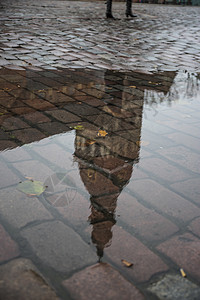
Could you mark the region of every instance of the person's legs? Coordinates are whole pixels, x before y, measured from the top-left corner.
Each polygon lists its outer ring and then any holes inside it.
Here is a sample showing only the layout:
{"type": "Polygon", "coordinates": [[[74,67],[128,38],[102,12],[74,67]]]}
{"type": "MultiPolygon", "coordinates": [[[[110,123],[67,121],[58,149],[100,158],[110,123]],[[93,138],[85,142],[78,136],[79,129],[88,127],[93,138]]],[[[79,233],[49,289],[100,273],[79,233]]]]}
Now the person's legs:
{"type": "Polygon", "coordinates": [[[112,0],[107,0],[106,16],[108,18],[114,18],[112,14],[112,0]]]}
{"type": "Polygon", "coordinates": [[[134,15],[132,12],[132,0],[126,0],[126,17],[130,17],[128,16],[133,17],[137,17],[137,15],[134,15]]]}

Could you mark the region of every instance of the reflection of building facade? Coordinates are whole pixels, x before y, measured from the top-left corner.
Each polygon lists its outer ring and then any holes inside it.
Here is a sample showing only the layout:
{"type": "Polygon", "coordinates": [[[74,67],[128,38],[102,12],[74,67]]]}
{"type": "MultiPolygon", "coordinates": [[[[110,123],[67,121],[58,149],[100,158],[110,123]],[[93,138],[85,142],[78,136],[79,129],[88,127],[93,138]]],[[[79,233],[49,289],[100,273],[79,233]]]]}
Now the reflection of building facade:
{"type": "MultiPolygon", "coordinates": [[[[65,70],[61,72],[55,72],[55,78],[46,76],[46,72],[40,72],[39,83],[34,85],[33,75],[25,72],[20,75],[14,71],[9,71],[7,79],[14,77],[16,88],[12,85],[9,90],[3,91],[6,101],[2,100],[1,105],[6,112],[0,117],[1,125],[3,129],[2,141],[5,135],[7,139],[5,145],[9,145],[7,135],[12,134],[15,138],[13,147],[39,140],[46,137],[68,131],[76,125],[83,124],[83,130],[76,130],[75,149],[74,155],[78,163],[81,178],[91,197],[91,213],[89,219],[92,226],[92,241],[96,246],[99,257],[103,257],[103,250],[112,240],[112,227],[115,223],[115,213],[118,197],[124,187],[128,183],[132,173],[133,166],[139,159],[140,138],[142,123],[142,115],[144,102],[150,105],[162,101],[163,97],[170,95],[172,101],[181,92],[171,89],[176,72],[165,72],[154,74],[127,73],[110,71],[84,70],[78,70],[65,70]],[[104,130],[105,136],[98,134],[100,130],[104,130]]],[[[190,86],[196,83],[190,80],[190,86]]]]}
{"type": "MultiPolygon", "coordinates": [[[[153,100],[155,93],[158,101],[162,101],[162,95],[157,95],[163,91],[167,98],[176,73],[177,72],[165,72],[154,74],[142,74],[135,72],[126,73],[111,71],[106,72],[106,80],[104,81],[104,70],[70,70],[52,71],[49,76],[47,71],[36,73],[28,70],[17,72],[13,70],[8,70],[0,69],[0,76],[5,79],[1,84],[2,89],[1,91],[0,124],[3,131],[1,140],[5,137],[5,147],[2,142],[1,150],[33,142],[52,135],[71,130],[66,124],[84,121],[85,113],[82,116],[81,107],[87,106],[92,108],[92,101],[101,102],[105,100],[103,109],[108,119],[102,114],[98,116],[98,122],[95,120],[98,127],[104,123],[104,127],[111,129],[115,130],[115,132],[129,129],[122,120],[131,119],[134,113],[134,124],[137,124],[137,109],[139,109],[140,101],[146,100],[153,100]],[[79,117],[68,121],[67,113],[71,113],[79,117]],[[153,84],[157,81],[160,85],[153,84]],[[116,118],[114,123],[111,118],[116,118]],[[108,88],[105,92],[105,84],[108,88]],[[153,96],[151,91],[155,91],[153,96]],[[114,128],[110,128],[110,126],[115,126],[114,128]],[[82,105],[79,105],[79,100],[82,105]],[[65,119],[62,115],[65,114],[65,119]]],[[[114,151],[129,151],[119,148],[120,142],[117,141],[117,134],[112,140],[110,137],[110,146],[115,147],[114,151]]],[[[177,97],[177,93],[170,95],[172,101],[177,97]]],[[[126,144],[127,147],[133,146],[133,143],[126,144]]],[[[140,118],[138,118],[138,129],[140,126],[140,118]]],[[[135,132],[131,132],[130,142],[132,140],[132,136],[135,132]]],[[[193,86],[193,92],[197,86],[193,86]]],[[[109,139],[106,139],[107,147],[109,139]]],[[[192,80],[196,76],[191,76],[192,80]]]]}
{"type": "Polygon", "coordinates": [[[105,72],[105,89],[103,98],[105,103],[100,114],[96,116],[95,120],[96,128],[85,127],[82,131],[77,130],[75,144],[75,157],[79,163],[80,175],[83,182],[91,197],[91,214],[88,219],[92,225],[92,241],[96,246],[99,258],[103,257],[103,249],[110,245],[112,237],[112,227],[115,223],[115,212],[117,203],[117,199],[124,186],[128,183],[132,173],[133,164],[137,162],[139,158],[139,145],[142,121],[143,102],[141,99],[136,105],[133,94],[131,97],[130,90],[126,91],[128,80],[125,74],[121,74],[121,80],[118,80],[117,84],[125,88],[116,94],[110,91],[114,90],[112,78],[112,72],[105,72]],[[105,131],[105,136],[98,136],[98,128],[105,131]],[[126,122],[126,118],[131,118],[131,125],[126,122]]]}

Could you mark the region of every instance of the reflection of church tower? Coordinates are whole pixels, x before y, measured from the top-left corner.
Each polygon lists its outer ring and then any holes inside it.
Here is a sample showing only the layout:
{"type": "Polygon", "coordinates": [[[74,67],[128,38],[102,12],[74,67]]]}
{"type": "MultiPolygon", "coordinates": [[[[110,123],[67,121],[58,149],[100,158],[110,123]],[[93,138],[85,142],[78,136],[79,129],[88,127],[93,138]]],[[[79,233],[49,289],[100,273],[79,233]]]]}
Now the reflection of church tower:
{"type": "Polygon", "coordinates": [[[132,173],[133,164],[137,162],[139,158],[139,145],[141,129],[143,103],[142,99],[136,104],[134,100],[133,94],[126,90],[126,75],[122,73],[115,73],[107,71],[105,75],[105,88],[102,99],[105,104],[94,122],[95,126],[89,124],[82,130],[77,130],[75,144],[75,157],[79,163],[80,175],[83,182],[91,197],[91,213],[89,220],[93,227],[92,234],[92,241],[96,246],[99,258],[103,257],[103,250],[110,245],[112,238],[112,227],[115,223],[115,212],[117,203],[117,199],[124,186],[128,183],[132,173]],[[107,135],[103,136],[98,134],[100,129],[107,135]],[[113,87],[118,84],[118,90],[113,87]],[[132,119],[126,122],[127,117],[132,119]],[[116,75],[118,79],[116,84],[116,75]]]}

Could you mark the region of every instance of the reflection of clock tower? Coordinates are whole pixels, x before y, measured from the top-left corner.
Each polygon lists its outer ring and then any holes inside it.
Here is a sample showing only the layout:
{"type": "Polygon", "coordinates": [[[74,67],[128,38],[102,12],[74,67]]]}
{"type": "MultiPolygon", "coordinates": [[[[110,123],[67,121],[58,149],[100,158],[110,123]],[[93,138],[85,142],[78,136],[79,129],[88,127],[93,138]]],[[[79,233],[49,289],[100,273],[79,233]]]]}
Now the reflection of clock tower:
{"type": "Polygon", "coordinates": [[[116,73],[122,79],[116,83],[125,88],[116,94],[111,92],[113,83],[112,80],[113,72],[108,71],[105,75],[105,91],[103,98],[105,105],[97,116],[94,122],[96,127],[88,123],[83,130],[76,130],[75,149],[74,157],[78,161],[81,179],[91,196],[91,213],[89,220],[93,227],[91,238],[97,249],[97,254],[100,259],[103,255],[103,250],[111,244],[112,236],[112,227],[115,223],[115,212],[117,203],[117,199],[123,188],[129,182],[132,172],[133,165],[139,161],[139,147],[142,119],[143,102],[142,99],[136,104],[133,96],[130,91],[126,91],[126,79],[123,73],[116,73]],[[103,137],[99,132],[100,129],[104,131],[103,137]],[[131,122],[126,122],[126,118],[131,118],[131,122]]]}

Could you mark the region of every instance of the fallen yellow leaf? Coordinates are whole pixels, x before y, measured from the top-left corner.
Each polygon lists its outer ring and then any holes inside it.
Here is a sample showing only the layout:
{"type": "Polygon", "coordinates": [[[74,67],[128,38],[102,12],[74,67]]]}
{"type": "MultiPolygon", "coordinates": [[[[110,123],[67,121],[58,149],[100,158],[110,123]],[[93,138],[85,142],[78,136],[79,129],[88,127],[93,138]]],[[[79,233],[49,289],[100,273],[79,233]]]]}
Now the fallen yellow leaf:
{"type": "Polygon", "coordinates": [[[131,88],[138,88],[135,86],[128,86],[131,88]]]}
{"type": "Polygon", "coordinates": [[[180,272],[182,276],[182,277],[186,277],[186,274],[182,268],[181,267],[180,272]]]}
{"type": "Polygon", "coordinates": [[[99,130],[98,132],[98,136],[105,137],[108,133],[104,130],[99,130]]]}
{"type": "Polygon", "coordinates": [[[82,125],[78,125],[72,128],[76,129],[74,130],[84,130],[84,127],[82,125]]]}
{"type": "Polygon", "coordinates": [[[91,145],[95,143],[97,141],[93,140],[87,140],[86,143],[86,145],[91,145]]]}
{"type": "Polygon", "coordinates": [[[152,84],[153,85],[160,85],[162,83],[160,83],[149,81],[148,83],[152,84]]]}
{"type": "Polygon", "coordinates": [[[133,263],[131,263],[123,259],[121,260],[122,262],[125,266],[131,268],[129,267],[133,266],[133,263]]]}

